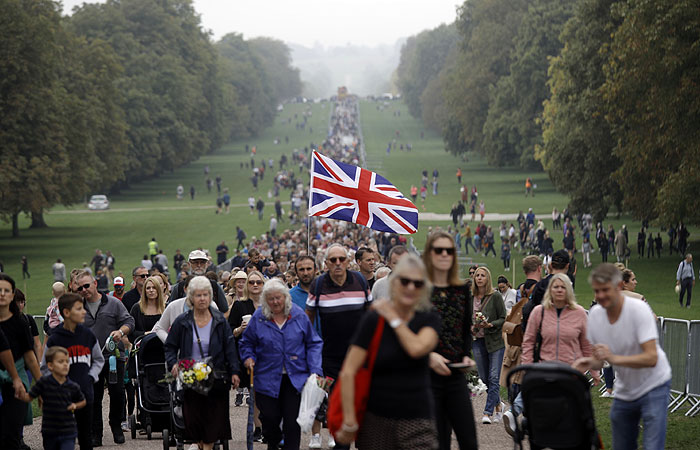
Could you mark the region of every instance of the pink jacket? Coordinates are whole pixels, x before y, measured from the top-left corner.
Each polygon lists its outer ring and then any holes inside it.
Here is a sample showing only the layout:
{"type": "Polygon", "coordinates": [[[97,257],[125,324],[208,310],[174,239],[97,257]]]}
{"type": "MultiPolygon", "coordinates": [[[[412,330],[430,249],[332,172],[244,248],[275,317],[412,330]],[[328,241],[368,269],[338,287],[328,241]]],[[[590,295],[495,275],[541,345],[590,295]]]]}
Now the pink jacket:
{"type": "Polygon", "coordinates": [[[540,354],[540,361],[559,361],[571,365],[579,357],[592,355],[592,347],[586,336],[587,330],[587,316],[585,310],[578,304],[575,309],[564,308],[558,318],[555,307],[544,310],[544,316],[542,316],[543,305],[538,305],[532,310],[527,326],[522,347],[522,364],[528,364],[533,362],[533,353],[536,340],[536,335],[543,317],[543,321],[541,329],[542,343],[540,354]]]}

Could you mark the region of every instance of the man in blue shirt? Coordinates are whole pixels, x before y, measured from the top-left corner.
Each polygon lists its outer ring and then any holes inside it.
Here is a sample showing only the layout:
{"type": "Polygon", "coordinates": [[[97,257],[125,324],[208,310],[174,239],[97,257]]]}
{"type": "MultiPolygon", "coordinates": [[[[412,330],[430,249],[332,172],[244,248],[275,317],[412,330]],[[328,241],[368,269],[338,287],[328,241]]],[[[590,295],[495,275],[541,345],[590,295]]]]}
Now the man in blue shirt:
{"type": "Polygon", "coordinates": [[[293,303],[306,310],[306,302],[310,288],[315,279],[316,273],[316,264],[314,259],[310,256],[306,255],[302,255],[296,259],[294,265],[298,280],[298,284],[289,291],[292,298],[293,303]]]}

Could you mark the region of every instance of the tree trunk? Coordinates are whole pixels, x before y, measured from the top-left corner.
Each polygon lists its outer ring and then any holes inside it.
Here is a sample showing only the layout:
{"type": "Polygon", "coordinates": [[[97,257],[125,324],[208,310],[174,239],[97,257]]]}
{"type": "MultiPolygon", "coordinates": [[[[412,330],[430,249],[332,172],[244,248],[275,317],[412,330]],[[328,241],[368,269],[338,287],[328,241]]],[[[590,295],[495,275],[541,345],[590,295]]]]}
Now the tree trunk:
{"type": "Polygon", "coordinates": [[[30,227],[31,228],[44,228],[48,227],[48,226],[45,221],[43,215],[43,211],[38,211],[40,212],[32,212],[31,217],[32,221],[30,227]]]}
{"type": "Polygon", "coordinates": [[[18,213],[13,213],[12,216],[12,237],[15,238],[19,237],[18,218],[18,213]]]}

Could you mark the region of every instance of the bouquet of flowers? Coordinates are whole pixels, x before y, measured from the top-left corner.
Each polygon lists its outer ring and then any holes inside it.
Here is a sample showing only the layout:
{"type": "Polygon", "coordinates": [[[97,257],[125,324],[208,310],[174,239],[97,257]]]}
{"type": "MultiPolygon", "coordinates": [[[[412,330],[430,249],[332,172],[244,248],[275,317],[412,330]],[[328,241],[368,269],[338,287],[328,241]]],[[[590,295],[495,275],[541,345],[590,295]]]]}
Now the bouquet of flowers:
{"type": "Polygon", "coordinates": [[[477,325],[479,324],[488,322],[488,318],[480,311],[477,311],[474,315],[474,324],[477,325]]]}
{"type": "Polygon", "coordinates": [[[213,386],[213,377],[209,377],[213,370],[207,361],[195,361],[192,359],[183,359],[178,362],[178,378],[179,380],[185,388],[194,390],[194,391],[203,395],[207,395],[213,386]]]}
{"type": "Polygon", "coordinates": [[[473,398],[487,391],[487,386],[483,382],[475,371],[472,371],[467,374],[468,387],[471,392],[473,398]]]}

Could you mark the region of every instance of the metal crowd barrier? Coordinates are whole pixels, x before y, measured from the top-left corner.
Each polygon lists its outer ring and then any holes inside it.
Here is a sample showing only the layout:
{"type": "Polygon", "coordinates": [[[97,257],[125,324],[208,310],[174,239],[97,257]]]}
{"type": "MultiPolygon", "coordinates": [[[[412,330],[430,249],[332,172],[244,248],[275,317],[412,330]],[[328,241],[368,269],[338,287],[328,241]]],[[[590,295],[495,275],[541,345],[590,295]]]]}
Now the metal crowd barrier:
{"type": "Polygon", "coordinates": [[[692,405],[690,409],[686,412],[685,416],[693,416],[700,413],[700,371],[696,370],[700,367],[700,320],[690,321],[689,332],[688,363],[688,373],[687,392],[688,400],[692,405]]]}
{"type": "Polygon", "coordinates": [[[688,372],[689,350],[689,321],[676,319],[663,319],[663,349],[667,356],[672,371],[671,388],[671,401],[668,406],[671,413],[675,411],[688,400],[688,372]]]}

